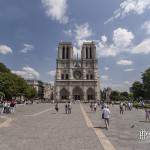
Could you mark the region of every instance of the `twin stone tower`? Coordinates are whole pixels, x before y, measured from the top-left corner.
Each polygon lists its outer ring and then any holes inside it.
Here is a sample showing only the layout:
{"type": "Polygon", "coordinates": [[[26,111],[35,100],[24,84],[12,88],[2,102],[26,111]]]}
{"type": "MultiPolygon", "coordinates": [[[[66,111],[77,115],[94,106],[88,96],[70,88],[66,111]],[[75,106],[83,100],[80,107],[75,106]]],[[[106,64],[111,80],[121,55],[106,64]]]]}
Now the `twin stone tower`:
{"type": "Polygon", "coordinates": [[[78,55],[75,59],[74,57],[74,53],[72,43],[68,42],[60,42],[58,48],[58,53],[56,61],[56,66],[55,87],[55,99],[57,102],[66,101],[66,100],[71,101],[75,100],[86,101],[93,101],[100,100],[100,87],[99,76],[98,65],[98,61],[96,57],[96,47],[94,42],[84,42],[82,46],[81,53],[81,57],[79,60],[78,55]]]}

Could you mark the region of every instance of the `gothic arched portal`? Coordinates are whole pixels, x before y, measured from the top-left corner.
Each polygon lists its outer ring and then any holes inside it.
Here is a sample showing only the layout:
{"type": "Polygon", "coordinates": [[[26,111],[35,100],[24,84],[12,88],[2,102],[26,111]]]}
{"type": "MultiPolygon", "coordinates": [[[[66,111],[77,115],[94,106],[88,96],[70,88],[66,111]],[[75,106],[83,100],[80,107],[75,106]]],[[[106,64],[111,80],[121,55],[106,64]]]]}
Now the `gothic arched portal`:
{"type": "Polygon", "coordinates": [[[86,94],[87,92],[87,100],[95,100],[95,92],[93,88],[88,88],[86,94]]]}
{"type": "Polygon", "coordinates": [[[60,99],[63,100],[68,100],[69,98],[69,93],[64,87],[60,92],[60,99]]]}
{"type": "Polygon", "coordinates": [[[79,87],[75,87],[72,92],[73,98],[75,100],[83,100],[83,90],[79,87]]]}

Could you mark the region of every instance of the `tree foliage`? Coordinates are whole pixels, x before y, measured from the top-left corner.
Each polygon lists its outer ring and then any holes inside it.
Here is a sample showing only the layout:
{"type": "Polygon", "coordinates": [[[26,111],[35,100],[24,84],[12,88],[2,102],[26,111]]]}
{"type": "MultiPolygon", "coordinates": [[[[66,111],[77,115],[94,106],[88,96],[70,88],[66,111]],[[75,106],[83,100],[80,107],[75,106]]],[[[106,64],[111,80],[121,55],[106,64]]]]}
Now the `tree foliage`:
{"type": "Polygon", "coordinates": [[[0,63],[0,73],[4,73],[5,72],[10,73],[10,70],[2,63],[0,63]]]}
{"type": "Polygon", "coordinates": [[[37,96],[36,90],[32,87],[30,86],[27,88],[26,89],[25,94],[28,99],[29,97],[29,99],[37,96]]]}
{"type": "Polygon", "coordinates": [[[5,97],[5,94],[2,92],[0,92],[0,100],[5,97]]]}
{"type": "Polygon", "coordinates": [[[133,94],[134,98],[138,99],[142,98],[146,99],[150,99],[150,68],[146,70],[145,71],[142,75],[142,82],[136,81],[132,84],[131,90],[133,94]]]}
{"type": "Polygon", "coordinates": [[[112,91],[110,95],[110,99],[114,101],[119,101],[120,99],[120,92],[116,91],[112,91]]]}
{"type": "Polygon", "coordinates": [[[142,75],[143,84],[144,92],[144,96],[146,99],[150,99],[150,68],[146,70],[142,75]]]}
{"type": "Polygon", "coordinates": [[[24,97],[30,98],[34,97],[36,94],[36,93],[35,89],[31,88],[29,85],[28,86],[25,80],[19,76],[16,75],[10,72],[10,71],[6,66],[1,63],[0,64],[0,92],[4,93],[5,97],[5,98],[10,99],[13,97],[26,96],[24,97]]]}
{"type": "Polygon", "coordinates": [[[140,97],[144,97],[144,91],[143,84],[141,82],[137,81],[135,81],[132,86],[133,97],[136,99],[139,99],[140,97]]]}

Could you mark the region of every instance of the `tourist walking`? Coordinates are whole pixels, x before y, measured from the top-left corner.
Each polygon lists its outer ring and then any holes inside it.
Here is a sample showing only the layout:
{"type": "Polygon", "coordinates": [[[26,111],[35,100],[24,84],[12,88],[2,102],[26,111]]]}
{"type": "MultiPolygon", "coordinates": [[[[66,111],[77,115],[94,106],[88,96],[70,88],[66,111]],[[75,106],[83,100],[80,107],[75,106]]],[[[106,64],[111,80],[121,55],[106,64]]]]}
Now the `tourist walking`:
{"type": "Polygon", "coordinates": [[[91,111],[93,111],[93,105],[91,101],[90,106],[91,111]]]}
{"type": "Polygon", "coordinates": [[[65,103],[65,113],[68,114],[68,105],[69,104],[65,103]]]}
{"type": "Polygon", "coordinates": [[[1,102],[1,107],[0,114],[3,114],[4,112],[4,102],[1,102]]]}
{"type": "Polygon", "coordinates": [[[15,102],[13,101],[11,101],[10,106],[10,112],[13,113],[15,112],[15,102]]]}
{"type": "Polygon", "coordinates": [[[58,112],[59,111],[58,104],[57,102],[55,105],[55,110],[58,112]]]}
{"type": "Polygon", "coordinates": [[[71,114],[71,108],[72,110],[71,103],[72,102],[69,102],[68,105],[68,114],[71,114]]]}
{"type": "Polygon", "coordinates": [[[95,103],[94,106],[94,112],[96,112],[97,107],[97,103],[95,103]]]}
{"type": "Polygon", "coordinates": [[[145,117],[146,121],[150,121],[150,109],[149,111],[146,107],[145,110],[145,117]]]}
{"type": "Polygon", "coordinates": [[[107,130],[109,126],[110,112],[109,107],[108,106],[104,106],[104,107],[102,111],[102,120],[103,118],[106,126],[106,128],[107,130]]]}
{"type": "Polygon", "coordinates": [[[127,109],[127,102],[125,102],[123,104],[125,112],[127,109]]]}
{"type": "Polygon", "coordinates": [[[123,114],[124,112],[123,103],[121,101],[120,106],[120,114],[123,114]]]}

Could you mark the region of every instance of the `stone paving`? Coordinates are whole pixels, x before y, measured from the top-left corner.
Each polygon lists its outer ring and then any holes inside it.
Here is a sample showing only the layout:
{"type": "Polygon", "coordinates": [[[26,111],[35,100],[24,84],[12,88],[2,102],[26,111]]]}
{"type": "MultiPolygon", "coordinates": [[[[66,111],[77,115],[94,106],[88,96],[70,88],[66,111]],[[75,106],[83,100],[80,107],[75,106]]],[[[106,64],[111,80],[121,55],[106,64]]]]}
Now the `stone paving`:
{"type": "Polygon", "coordinates": [[[39,105],[31,106],[22,106],[21,105],[22,109],[20,108],[16,111],[16,115],[12,116],[14,117],[14,121],[11,123],[11,127],[7,128],[0,128],[0,149],[13,150],[69,150],[96,150],[100,149],[103,150],[103,149],[96,136],[92,129],[90,129],[87,127],[80,109],[80,105],[73,105],[73,111],[71,115],[68,115],[64,114],[64,107],[65,106],[61,105],[60,112],[56,114],[53,108],[49,111],[34,117],[30,116],[23,116],[32,113],[32,110],[35,114],[37,112],[54,106],[50,106],[38,104],[39,105]],[[25,112],[27,108],[28,112],[25,112]],[[38,110],[35,109],[38,108],[38,110]]]}
{"type": "Polygon", "coordinates": [[[84,107],[89,116],[93,123],[95,127],[96,128],[100,128],[117,150],[149,150],[150,148],[150,135],[149,138],[149,142],[146,143],[142,142],[144,143],[139,142],[138,138],[139,138],[138,134],[141,129],[146,129],[144,130],[150,131],[150,122],[145,122],[145,114],[143,110],[137,110],[133,109],[132,111],[125,111],[124,115],[120,115],[119,112],[119,106],[109,106],[111,111],[110,127],[108,131],[105,129],[105,125],[103,120],[101,118],[101,110],[96,112],[96,113],[90,111],[89,106],[90,105],[84,105],[84,107]]]}
{"type": "MultiPolygon", "coordinates": [[[[82,113],[79,104],[72,105],[72,114],[68,115],[64,114],[64,104],[60,104],[60,110],[57,114],[54,109],[54,105],[50,104],[32,104],[34,105],[21,106],[17,107],[15,114],[8,115],[9,118],[10,116],[13,120],[9,126],[0,128],[0,149],[11,150],[103,150],[103,147],[100,142],[93,129],[92,128],[88,128],[85,121],[82,113]]],[[[95,128],[99,128],[106,135],[108,139],[114,146],[116,150],[149,150],[150,142],[145,144],[137,142],[137,133],[141,128],[149,130],[150,124],[143,122],[144,118],[144,112],[140,110],[134,110],[131,112],[127,111],[122,117],[119,113],[118,115],[119,110],[118,106],[114,106],[110,107],[112,113],[111,126],[108,132],[104,127],[104,123],[101,119],[100,110],[95,113],[91,112],[88,105],[82,104],[86,112],[93,124],[95,128]]]]}
{"type": "Polygon", "coordinates": [[[0,124],[4,122],[5,120],[5,119],[0,117],[0,124]]]}

